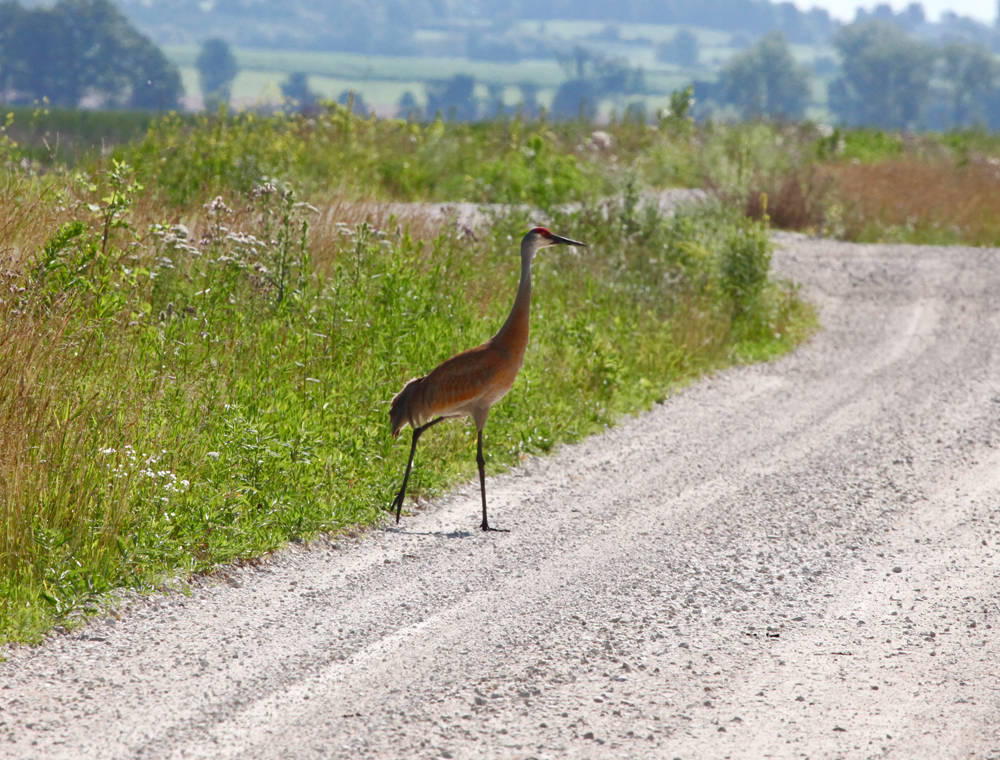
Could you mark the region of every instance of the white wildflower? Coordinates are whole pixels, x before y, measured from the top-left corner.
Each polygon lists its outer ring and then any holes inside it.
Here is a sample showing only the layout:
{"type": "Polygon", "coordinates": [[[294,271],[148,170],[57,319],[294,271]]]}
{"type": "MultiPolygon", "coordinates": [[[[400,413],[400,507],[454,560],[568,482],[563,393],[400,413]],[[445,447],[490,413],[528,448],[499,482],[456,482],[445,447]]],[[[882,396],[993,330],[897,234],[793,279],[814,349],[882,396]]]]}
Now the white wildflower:
{"type": "Polygon", "coordinates": [[[221,212],[232,213],[232,210],[226,205],[222,196],[217,196],[205,205],[204,207],[213,213],[219,213],[221,212]]]}
{"type": "Polygon", "coordinates": [[[608,133],[602,130],[595,130],[592,134],[587,146],[593,150],[611,150],[614,146],[614,141],[612,136],[608,133]]]}

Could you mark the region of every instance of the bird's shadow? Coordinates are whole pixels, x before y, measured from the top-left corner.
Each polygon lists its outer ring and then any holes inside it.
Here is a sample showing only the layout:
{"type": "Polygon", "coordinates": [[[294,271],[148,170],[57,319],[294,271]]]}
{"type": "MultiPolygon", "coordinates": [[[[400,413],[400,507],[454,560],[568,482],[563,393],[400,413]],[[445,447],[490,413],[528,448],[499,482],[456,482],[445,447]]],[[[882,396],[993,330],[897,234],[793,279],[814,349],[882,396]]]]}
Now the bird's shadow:
{"type": "Polygon", "coordinates": [[[407,536],[431,536],[452,539],[466,539],[473,538],[475,534],[472,532],[464,530],[455,530],[450,532],[436,531],[413,531],[392,527],[387,527],[384,532],[407,536]]]}

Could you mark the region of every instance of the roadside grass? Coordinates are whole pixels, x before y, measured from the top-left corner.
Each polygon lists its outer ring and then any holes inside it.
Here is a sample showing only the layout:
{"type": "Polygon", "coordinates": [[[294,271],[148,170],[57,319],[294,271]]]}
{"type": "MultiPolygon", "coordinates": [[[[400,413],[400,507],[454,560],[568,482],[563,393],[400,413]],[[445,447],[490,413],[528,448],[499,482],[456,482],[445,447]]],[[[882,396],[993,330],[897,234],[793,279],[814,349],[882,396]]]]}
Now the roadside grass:
{"type": "Polygon", "coordinates": [[[245,192],[268,176],[291,180],[308,199],[369,198],[387,201],[463,201],[533,205],[545,209],[564,203],[591,202],[633,185],[650,188],[705,187],[754,218],[761,218],[765,196],[773,226],[850,239],[991,244],[996,240],[991,202],[993,161],[1000,157],[1000,138],[974,130],[944,134],[904,135],[869,129],[836,130],[807,123],[692,124],[684,119],[664,118],[653,124],[615,119],[599,130],[607,136],[597,139],[593,125],[577,121],[557,123],[503,119],[474,124],[361,119],[335,107],[307,116],[245,112],[224,117],[204,115],[82,114],[44,109],[16,111],[4,134],[18,143],[17,160],[36,159],[44,171],[100,163],[100,150],[136,166],[141,182],[156,191],[158,201],[180,208],[232,191],[245,192]]]}
{"type": "Polygon", "coordinates": [[[456,200],[490,203],[526,203],[546,209],[557,203],[586,200],[612,191],[614,181],[594,152],[585,147],[593,128],[579,123],[552,124],[514,120],[475,124],[432,122],[426,124],[359,118],[336,106],[310,117],[245,113],[230,117],[200,116],[193,127],[173,114],[155,123],[143,139],[118,150],[116,156],[138,167],[141,182],[159,190],[169,203],[180,206],[201,201],[225,191],[247,192],[261,179],[275,176],[293,179],[310,198],[323,194],[411,201],[456,200]]]}
{"type": "MultiPolygon", "coordinates": [[[[4,106],[0,122],[3,134],[17,145],[19,159],[27,158],[55,165],[73,165],[90,160],[101,151],[142,137],[151,124],[163,115],[148,111],[102,111],[44,106],[36,107],[4,106]]],[[[195,119],[190,114],[178,117],[189,125],[195,119]]]]}
{"type": "MultiPolygon", "coordinates": [[[[529,223],[524,211],[509,211],[478,232],[414,215],[405,225],[384,217],[384,206],[330,195],[320,215],[285,184],[214,167],[196,183],[171,162],[189,162],[191,153],[150,151],[148,142],[133,151],[156,169],[107,160],[87,173],[37,175],[7,169],[0,242],[7,264],[0,314],[0,640],[36,642],[52,624],[71,625],[114,587],[149,587],[172,573],[200,573],[219,563],[253,558],[294,540],[380,521],[397,485],[408,448],[387,435],[387,403],[406,380],[492,335],[510,308],[518,275],[517,243],[529,223]],[[189,181],[190,194],[173,197],[170,189],[189,181]]],[[[673,388],[719,366],[765,358],[790,349],[812,329],[812,314],[791,289],[768,279],[770,248],[766,228],[731,209],[706,204],[667,218],[640,208],[633,189],[621,205],[586,201],[572,213],[550,209],[553,229],[591,244],[584,255],[558,250],[537,259],[531,346],[518,384],[492,414],[487,451],[490,473],[596,431],[665,398],[673,388]]],[[[473,427],[455,423],[428,438],[412,483],[413,496],[435,494],[475,473],[473,427]]],[[[228,147],[207,123],[187,133],[190,143],[228,147]]],[[[260,140],[282,140],[264,129],[260,140]]]]}

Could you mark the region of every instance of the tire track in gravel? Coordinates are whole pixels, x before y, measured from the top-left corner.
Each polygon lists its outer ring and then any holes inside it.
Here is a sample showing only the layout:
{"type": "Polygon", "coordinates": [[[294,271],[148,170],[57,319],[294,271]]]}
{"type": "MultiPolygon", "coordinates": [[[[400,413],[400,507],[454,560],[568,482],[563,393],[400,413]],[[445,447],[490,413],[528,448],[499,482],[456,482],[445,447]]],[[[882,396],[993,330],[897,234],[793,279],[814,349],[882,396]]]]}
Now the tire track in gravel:
{"type": "Polygon", "coordinates": [[[781,234],[774,264],[820,306],[824,331],[796,354],[772,363],[723,371],[606,433],[490,480],[491,510],[511,534],[484,536],[474,529],[478,492],[472,483],[404,520],[355,540],[319,541],[177,595],[128,601],[121,614],[34,649],[11,649],[0,667],[0,756],[19,758],[246,758],[839,757],[940,758],[1000,755],[1000,650],[993,629],[1000,596],[1000,259],[996,250],[852,245],[781,234]]]}

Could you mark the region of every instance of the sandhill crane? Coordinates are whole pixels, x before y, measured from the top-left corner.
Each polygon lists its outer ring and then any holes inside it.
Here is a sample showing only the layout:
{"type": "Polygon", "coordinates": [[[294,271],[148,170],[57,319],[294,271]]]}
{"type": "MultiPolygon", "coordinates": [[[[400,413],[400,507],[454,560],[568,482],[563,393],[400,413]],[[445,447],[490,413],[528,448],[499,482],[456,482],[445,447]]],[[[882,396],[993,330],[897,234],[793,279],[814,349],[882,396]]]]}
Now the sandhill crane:
{"type": "Polygon", "coordinates": [[[498,332],[486,343],[450,358],[423,377],[410,380],[392,400],[389,414],[393,438],[408,424],[413,428],[411,448],[401,488],[393,503],[398,524],[418,440],[427,429],[448,418],[471,416],[477,428],[477,458],[482,500],[482,531],[491,531],[487,517],[483,447],[483,431],[491,406],[505,396],[512,386],[522,365],[528,341],[532,259],[540,249],[561,244],[585,247],[585,244],[555,235],[545,228],[538,226],[527,233],[521,243],[521,273],[516,297],[509,316],[498,332]]]}

